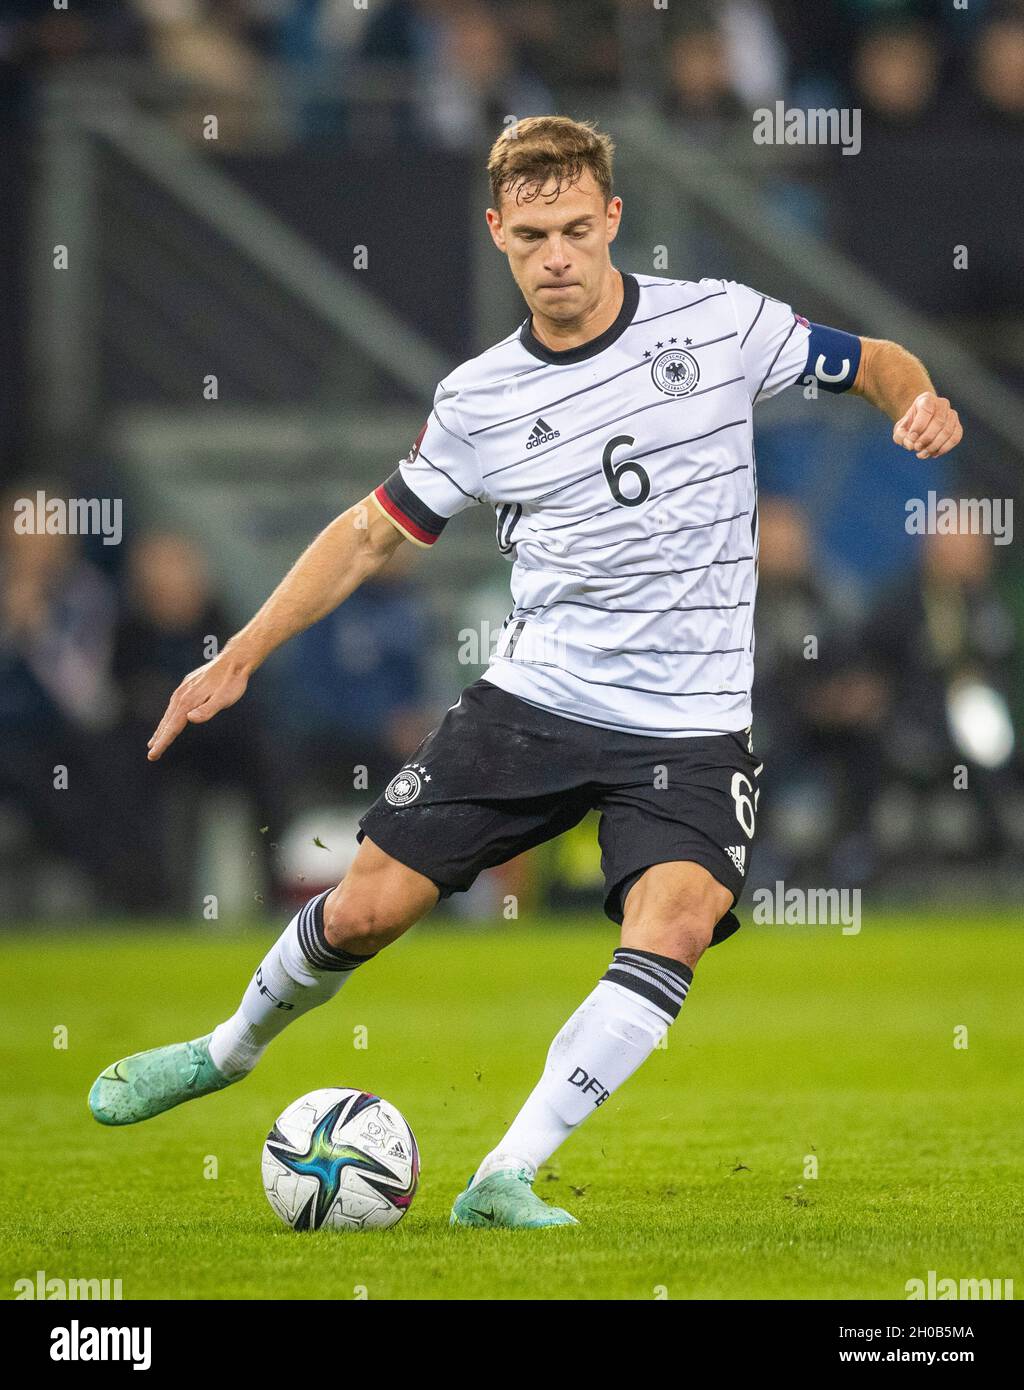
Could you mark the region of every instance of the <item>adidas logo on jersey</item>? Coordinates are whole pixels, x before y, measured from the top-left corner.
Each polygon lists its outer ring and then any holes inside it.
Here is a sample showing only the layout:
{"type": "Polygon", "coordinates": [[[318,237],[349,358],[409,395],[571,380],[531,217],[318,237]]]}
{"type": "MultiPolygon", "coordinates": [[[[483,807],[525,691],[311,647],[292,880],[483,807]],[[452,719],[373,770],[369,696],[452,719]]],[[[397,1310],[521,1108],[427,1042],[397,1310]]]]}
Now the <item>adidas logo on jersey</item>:
{"type": "Polygon", "coordinates": [[[559,431],[553,429],[539,416],[526,443],[527,451],[561,436],[559,431]]]}
{"type": "Polygon", "coordinates": [[[746,855],[746,846],[731,846],[725,848],[725,852],[728,854],[741,875],[745,875],[746,855]]]}

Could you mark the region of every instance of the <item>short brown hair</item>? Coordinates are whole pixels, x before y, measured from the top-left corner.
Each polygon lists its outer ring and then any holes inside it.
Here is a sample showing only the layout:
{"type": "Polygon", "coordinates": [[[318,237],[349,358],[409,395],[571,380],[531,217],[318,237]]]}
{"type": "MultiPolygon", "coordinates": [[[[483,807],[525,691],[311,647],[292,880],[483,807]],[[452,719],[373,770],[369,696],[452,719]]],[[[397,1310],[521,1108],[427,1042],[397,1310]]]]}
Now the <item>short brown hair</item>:
{"type": "Polygon", "coordinates": [[[613,141],[590,122],[581,122],[562,116],[528,117],[510,126],[493,144],[487,164],[494,207],[499,210],[502,193],[516,194],[521,201],[533,201],[551,178],[557,181],[556,194],[577,182],[586,170],[592,174],[607,203],[612,195],[613,141]]]}

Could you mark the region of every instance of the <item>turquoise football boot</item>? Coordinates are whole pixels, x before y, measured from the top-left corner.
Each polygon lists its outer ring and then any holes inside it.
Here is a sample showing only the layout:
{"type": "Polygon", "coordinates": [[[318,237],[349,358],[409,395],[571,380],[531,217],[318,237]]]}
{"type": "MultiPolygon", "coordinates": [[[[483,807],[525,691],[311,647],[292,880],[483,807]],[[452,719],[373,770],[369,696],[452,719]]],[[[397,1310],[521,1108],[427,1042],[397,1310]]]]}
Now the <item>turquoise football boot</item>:
{"type": "Polygon", "coordinates": [[[218,1071],[210,1059],[208,1048],[211,1034],[196,1040],[164,1046],[124,1058],[104,1070],[93,1084],[88,1100],[90,1110],[97,1122],[112,1126],[132,1124],[152,1117],[186,1101],[213,1093],[242,1079],[242,1075],[230,1078],[218,1071]]]}
{"type": "Polygon", "coordinates": [[[579,1224],[568,1211],[548,1205],[533,1192],[529,1173],[524,1169],[508,1169],[494,1172],[474,1186],[469,1186],[455,1199],[450,1218],[450,1226],[526,1229],[579,1224]]]}

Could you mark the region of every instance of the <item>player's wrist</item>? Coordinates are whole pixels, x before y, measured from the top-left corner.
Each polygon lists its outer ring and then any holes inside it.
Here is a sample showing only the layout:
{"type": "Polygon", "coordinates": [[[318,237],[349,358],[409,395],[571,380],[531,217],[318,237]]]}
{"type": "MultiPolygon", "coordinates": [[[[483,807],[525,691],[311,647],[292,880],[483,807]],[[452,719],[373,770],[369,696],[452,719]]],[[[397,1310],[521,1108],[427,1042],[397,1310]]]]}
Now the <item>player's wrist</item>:
{"type": "Polygon", "coordinates": [[[250,638],[246,638],[239,634],[229,640],[221,654],[222,659],[236,671],[247,676],[252,674],[266,657],[267,653],[260,651],[257,643],[250,638]]]}

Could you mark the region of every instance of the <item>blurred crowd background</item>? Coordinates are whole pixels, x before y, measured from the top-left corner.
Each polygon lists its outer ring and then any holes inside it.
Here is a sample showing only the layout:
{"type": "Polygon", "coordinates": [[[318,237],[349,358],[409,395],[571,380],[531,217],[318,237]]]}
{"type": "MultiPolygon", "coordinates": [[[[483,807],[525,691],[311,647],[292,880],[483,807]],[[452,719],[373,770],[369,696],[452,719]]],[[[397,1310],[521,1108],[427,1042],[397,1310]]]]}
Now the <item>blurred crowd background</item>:
{"type": "MultiPolygon", "coordinates": [[[[257,915],[308,894],[345,867],[357,816],[486,660],[508,576],[480,518],[451,528],[430,559],[409,555],[266,665],[241,706],[184,736],[158,767],[145,762],[145,744],[177,682],[232,633],[314,532],[391,470],[418,430],[432,379],[508,332],[524,315],[498,256],[482,244],[485,151],[508,118],[556,111],[650,134],[619,149],[626,228],[613,258],[620,268],[689,277],[735,275],[817,319],[878,337],[902,335],[867,306],[898,303],[902,322],[940,336],[912,341],[965,418],[968,441],[947,463],[922,464],[891,446],[888,426],[854,401],[789,396],[764,411],[757,441],[762,504],[755,742],[769,769],[751,881],[869,887],[888,897],[1021,896],[1024,840],[1024,573],[1020,546],[983,535],[908,535],[905,501],[937,494],[1020,501],[1021,446],[1001,401],[1018,395],[1024,372],[1024,1],[784,0],[367,0],[69,0],[5,0],[0,9],[0,165],[8,195],[0,263],[5,371],[0,439],[0,918],[257,915]],[[756,146],[751,113],[781,100],[789,107],[857,107],[862,149],[756,146]],[[37,495],[123,499],[124,538],[15,533],[14,503],[37,495]],[[53,289],[55,243],[70,244],[69,297],[53,289]],[[705,203],[671,162],[678,156],[722,204],[705,203]],[[841,255],[851,279],[817,274],[817,255],[841,255]]],[[[513,891],[522,901],[588,906],[601,897],[592,825],[483,880],[446,910],[488,915],[513,891]]]]}

